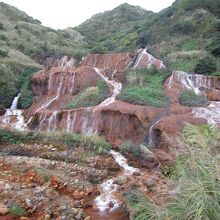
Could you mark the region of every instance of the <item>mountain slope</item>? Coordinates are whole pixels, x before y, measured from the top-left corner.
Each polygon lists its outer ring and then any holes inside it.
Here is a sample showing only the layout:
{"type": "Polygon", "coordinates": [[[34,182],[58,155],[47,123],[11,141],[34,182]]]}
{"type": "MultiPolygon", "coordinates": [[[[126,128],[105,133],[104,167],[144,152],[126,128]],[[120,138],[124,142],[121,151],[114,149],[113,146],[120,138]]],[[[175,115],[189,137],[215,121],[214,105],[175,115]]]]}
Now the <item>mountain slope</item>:
{"type": "Polygon", "coordinates": [[[115,50],[119,51],[125,48],[130,49],[130,44],[137,35],[133,35],[133,30],[137,24],[146,19],[149,15],[153,13],[142,8],[137,6],[133,6],[125,3],[112,10],[92,16],[92,17],[74,29],[79,31],[85,38],[87,42],[90,49],[95,52],[103,52],[115,50]]]}
{"type": "Polygon", "coordinates": [[[85,44],[83,38],[77,31],[71,29],[59,30],[55,30],[41,25],[40,21],[36,20],[14,7],[1,2],[0,5],[0,69],[1,73],[0,82],[0,102],[6,106],[9,106],[14,95],[20,90],[20,86],[19,82],[23,71],[28,68],[33,68],[36,70],[42,67],[35,61],[43,57],[64,55],[81,56],[80,54],[84,52],[85,44]]]}
{"type": "Polygon", "coordinates": [[[174,69],[192,72],[199,59],[210,55],[207,49],[212,41],[215,32],[219,22],[219,14],[220,2],[217,0],[177,0],[169,7],[158,13],[154,13],[146,11],[143,9],[124,4],[111,11],[96,15],[79,26],[74,29],[78,30],[83,36],[84,34],[89,47],[92,52],[123,51],[129,51],[133,49],[147,46],[152,53],[166,61],[167,65],[174,69]],[[141,16],[135,16],[131,12],[132,10],[138,12],[141,16]],[[129,20],[130,13],[133,19],[129,20]]]}

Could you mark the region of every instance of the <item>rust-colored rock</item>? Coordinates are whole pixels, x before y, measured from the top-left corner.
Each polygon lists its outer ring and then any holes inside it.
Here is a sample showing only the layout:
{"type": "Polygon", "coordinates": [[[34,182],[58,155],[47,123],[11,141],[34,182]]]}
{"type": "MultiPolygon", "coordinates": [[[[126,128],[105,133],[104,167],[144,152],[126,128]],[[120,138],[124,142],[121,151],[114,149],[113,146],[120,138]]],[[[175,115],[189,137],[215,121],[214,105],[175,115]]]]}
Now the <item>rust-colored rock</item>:
{"type": "Polygon", "coordinates": [[[207,97],[209,100],[214,101],[220,101],[220,90],[214,89],[212,89],[211,92],[210,91],[207,97]]]}

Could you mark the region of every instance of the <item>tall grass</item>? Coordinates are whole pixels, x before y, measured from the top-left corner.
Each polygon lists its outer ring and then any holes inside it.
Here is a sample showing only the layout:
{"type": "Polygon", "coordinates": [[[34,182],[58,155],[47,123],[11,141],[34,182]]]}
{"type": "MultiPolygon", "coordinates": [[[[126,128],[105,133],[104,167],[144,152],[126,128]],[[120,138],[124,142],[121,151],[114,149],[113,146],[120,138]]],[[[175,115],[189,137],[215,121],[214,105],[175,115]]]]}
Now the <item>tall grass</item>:
{"type": "Polygon", "coordinates": [[[108,87],[104,80],[99,80],[96,87],[91,87],[87,88],[75,96],[70,102],[67,106],[68,109],[72,109],[81,107],[94,106],[100,103],[105,100],[108,96],[108,87]]]}
{"type": "Polygon", "coordinates": [[[186,148],[180,152],[178,152],[175,165],[172,167],[171,178],[175,181],[176,187],[170,197],[170,202],[166,203],[163,207],[159,207],[151,201],[141,195],[141,199],[136,200],[135,204],[130,203],[134,211],[134,215],[133,219],[138,220],[148,220],[146,219],[159,220],[215,220],[220,219],[220,153],[219,155],[220,132],[206,125],[200,126],[195,126],[189,125],[182,130],[181,139],[186,148]]]}
{"type": "Polygon", "coordinates": [[[31,142],[50,143],[58,143],[62,145],[65,145],[70,148],[81,147],[86,148],[84,149],[89,149],[99,154],[106,153],[107,153],[111,146],[110,143],[106,142],[103,138],[97,135],[89,136],[80,135],[80,134],[61,132],[40,132],[36,133],[32,132],[20,132],[13,130],[6,130],[0,129],[0,144],[3,143],[16,144],[24,142],[31,142]]]}
{"type": "Polygon", "coordinates": [[[160,71],[156,69],[152,69],[146,70],[147,69],[143,70],[139,70],[131,71],[127,74],[127,84],[124,86],[119,98],[125,101],[136,104],[147,105],[161,107],[166,107],[169,103],[169,99],[165,94],[163,90],[163,81],[166,76],[167,76],[168,72],[169,71],[160,71]]]}

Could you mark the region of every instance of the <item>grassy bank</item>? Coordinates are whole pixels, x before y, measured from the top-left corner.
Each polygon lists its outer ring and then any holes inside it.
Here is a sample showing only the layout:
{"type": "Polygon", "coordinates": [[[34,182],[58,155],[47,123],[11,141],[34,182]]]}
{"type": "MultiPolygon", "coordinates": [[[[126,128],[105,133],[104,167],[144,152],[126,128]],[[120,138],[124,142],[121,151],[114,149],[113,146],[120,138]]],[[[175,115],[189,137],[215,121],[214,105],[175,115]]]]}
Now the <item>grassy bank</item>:
{"type": "Polygon", "coordinates": [[[163,90],[163,82],[169,72],[168,70],[146,69],[142,69],[144,70],[132,70],[127,73],[127,82],[122,91],[119,97],[119,99],[132,103],[137,104],[154,106],[159,107],[166,107],[169,103],[169,99],[165,94],[163,90]]]}
{"type": "Polygon", "coordinates": [[[134,212],[134,220],[168,220],[166,219],[173,220],[177,219],[180,220],[209,220],[220,219],[220,153],[219,155],[220,132],[207,125],[195,126],[190,125],[184,128],[180,136],[185,149],[180,152],[177,152],[176,162],[174,166],[166,168],[164,172],[167,176],[172,179],[175,184],[174,190],[167,203],[162,207],[157,205],[151,200],[135,190],[130,191],[127,196],[127,200],[134,212]]]}
{"type": "Polygon", "coordinates": [[[105,153],[109,150],[111,146],[110,143],[106,142],[103,138],[96,135],[92,136],[84,136],[79,134],[60,132],[41,132],[37,133],[31,132],[20,132],[12,130],[11,131],[7,130],[4,130],[0,129],[0,143],[15,144],[29,142],[52,143],[57,143],[71,148],[80,147],[89,148],[87,149],[93,150],[99,154],[104,153],[105,153]]]}

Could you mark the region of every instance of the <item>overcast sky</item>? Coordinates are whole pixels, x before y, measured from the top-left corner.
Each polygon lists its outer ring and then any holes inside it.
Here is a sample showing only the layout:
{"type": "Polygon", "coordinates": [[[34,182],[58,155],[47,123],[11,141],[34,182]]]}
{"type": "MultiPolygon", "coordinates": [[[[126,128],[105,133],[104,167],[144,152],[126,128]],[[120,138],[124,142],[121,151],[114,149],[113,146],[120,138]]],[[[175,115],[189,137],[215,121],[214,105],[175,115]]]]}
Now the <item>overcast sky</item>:
{"type": "Polygon", "coordinates": [[[112,9],[116,7],[121,4],[126,2],[133,5],[138,5],[148,10],[153,10],[151,11],[157,12],[171,5],[175,0],[3,0],[3,2],[10,4],[16,7],[25,12],[36,19],[40,20],[43,25],[51,27],[56,29],[60,28],[64,28],[71,27],[78,25],[95,14],[101,12],[112,9]]]}

